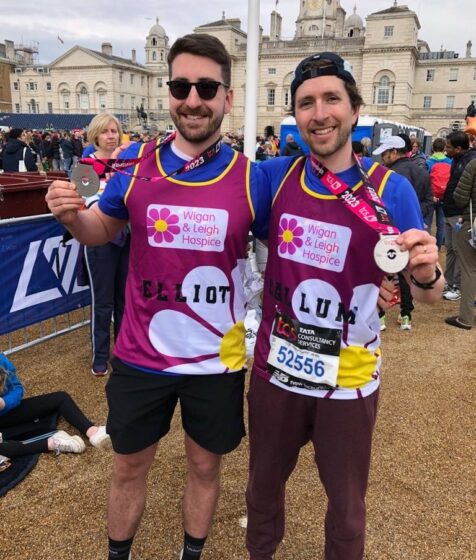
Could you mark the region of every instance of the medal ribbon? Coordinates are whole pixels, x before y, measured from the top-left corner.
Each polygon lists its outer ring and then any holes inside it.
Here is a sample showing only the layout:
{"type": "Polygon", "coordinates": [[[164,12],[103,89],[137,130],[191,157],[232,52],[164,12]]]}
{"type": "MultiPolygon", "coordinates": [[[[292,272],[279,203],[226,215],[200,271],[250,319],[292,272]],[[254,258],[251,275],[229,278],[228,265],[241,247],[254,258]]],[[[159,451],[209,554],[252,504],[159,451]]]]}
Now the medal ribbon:
{"type": "Polygon", "coordinates": [[[221,138],[208,147],[200,154],[179,168],[168,174],[162,177],[156,176],[152,177],[142,176],[124,170],[127,168],[134,166],[150,158],[158,150],[175,139],[175,132],[165,138],[144,156],[136,158],[112,159],[80,158],[79,163],[91,165],[99,176],[103,175],[108,172],[118,172],[122,174],[148,182],[155,182],[190,171],[204,165],[214,158],[219,152],[221,148],[221,138]]]}
{"type": "Polygon", "coordinates": [[[313,172],[329,190],[333,194],[346,205],[348,209],[362,221],[376,231],[382,234],[393,234],[397,235],[401,232],[393,225],[391,218],[372,184],[368,175],[363,168],[359,158],[353,154],[365,189],[369,196],[370,200],[366,200],[357,192],[353,192],[351,187],[341,180],[321,163],[311,154],[310,160],[311,168],[313,172]]]}

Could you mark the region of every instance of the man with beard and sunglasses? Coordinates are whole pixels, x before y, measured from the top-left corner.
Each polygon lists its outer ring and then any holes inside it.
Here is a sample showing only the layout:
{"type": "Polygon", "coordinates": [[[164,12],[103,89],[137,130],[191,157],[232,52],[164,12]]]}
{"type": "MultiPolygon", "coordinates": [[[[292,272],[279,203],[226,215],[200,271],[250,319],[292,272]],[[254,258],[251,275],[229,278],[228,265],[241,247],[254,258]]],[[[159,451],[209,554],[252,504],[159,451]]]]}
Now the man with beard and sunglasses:
{"type": "MultiPolygon", "coordinates": [[[[352,153],[351,133],[363,102],[348,64],[335,53],[326,52],[307,57],[297,66],[291,86],[292,109],[301,136],[311,151],[308,157],[280,158],[259,165],[266,176],[273,200],[268,235],[268,257],[264,281],[263,314],[257,337],[249,394],[250,475],[246,495],[248,512],[247,545],[250,560],[271,560],[285,533],[285,485],[296,465],[301,447],[312,441],[316,465],[328,499],[325,523],[325,560],[361,560],[364,554],[365,500],[370,461],[372,435],[377,409],[381,361],[377,304],[391,299],[393,286],[385,284],[379,298],[379,288],[385,275],[403,271],[411,286],[413,298],[431,303],[439,299],[443,285],[435,239],[425,232],[417,197],[409,181],[368,158],[359,158],[352,153]]],[[[319,531],[311,515],[310,532],[319,531]]]]}
{"type": "Polygon", "coordinates": [[[176,132],[161,143],[134,144],[122,154],[136,166],[119,170],[111,179],[97,205],[80,213],[82,200],[72,184],[55,181],[46,196],[51,212],[86,246],[105,243],[128,222],[131,227],[131,247],[125,311],[112,362],[113,372],[106,388],[109,410],[107,428],[115,451],[108,512],[109,560],[124,560],[131,557],[131,546],[145,506],[147,475],[155,457],[159,440],[167,434],[176,404],[180,401],[187,465],[187,479],[183,500],[184,541],[181,559],[199,560],[219,497],[221,456],[236,448],[244,435],[243,407],[245,352],[243,276],[249,230],[261,238],[260,224],[270,205],[266,189],[259,185],[259,170],[245,157],[221,142],[221,122],[232,106],[233,92],[230,87],[231,59],[220,40],[204,34],[192,34],[176,40],[169,53],[169,105],[176,132]]]}

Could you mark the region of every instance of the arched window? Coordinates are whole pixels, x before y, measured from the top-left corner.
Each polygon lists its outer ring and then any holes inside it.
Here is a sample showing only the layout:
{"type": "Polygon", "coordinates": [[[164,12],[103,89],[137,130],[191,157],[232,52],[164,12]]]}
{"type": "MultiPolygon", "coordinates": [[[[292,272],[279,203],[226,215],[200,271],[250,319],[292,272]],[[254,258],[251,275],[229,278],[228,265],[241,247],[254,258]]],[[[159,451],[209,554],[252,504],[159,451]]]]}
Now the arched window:
{"type": "Polygon", "coordinates": [[[289,88],[286,88],[284,91],[284,105],[285,107],[289,107],[291,104],[291,93],[289,88]]]}
{"type": "Polygon", "coordinates": [[[282,100],[283,102],[284,108],[288,109],[291,105],[291,95],[290,86],[294,76],[292,73],[288,73],[285,77],[282,84],[282,88],[283,96],[282,100]]]}
{"type": "Polygon", "coordinates": [[[155,61],[157,60],[157,54],[154,50],[152,53],[152,60],[155,61]]]}
{"type": "Polygon", "coordinates": [[[379,82],[377,97],[377,104],[388,104],[390,97],[390,90],[389,85],[390,81],[388,76],[382,76],[379,82]]]}
{"type": "Polygon", "coordinates": [[[79,91],[79,108],[82,110],[89,110],[89,96],[87,88],[84,86],[82,86],[79,91]]]}
{"type": "Polygon", "coordinates": [[[380,78],[378,82],[374,86],[374,103],[382,105],[387,105],[393,103],[394,94],[394,90],[395,84],[391,80],[388,75],[384,74],[380,78]]]}
{"type": "Polygon", "coordinates": [[[151,42],[152,44],[152,46],[156,46],[157,45],[157,41],[156,38],[153,38],[151,42]]]}
{"type": "Polygon", "coordinates": [[[68,88],[65,84],[60,84],[59,88],[59,93],[61,102],[60,104],[63,109],[64,113],[69,113],[70,108],[70,92],[68,88]]]}
{"type": "Polygon", "coordinates": [[[103,111],[106,109],[107,95],[107,90],[103,88],[101,88],[97,90],[97,104],[99,108],[99,110],[103,111]]]}

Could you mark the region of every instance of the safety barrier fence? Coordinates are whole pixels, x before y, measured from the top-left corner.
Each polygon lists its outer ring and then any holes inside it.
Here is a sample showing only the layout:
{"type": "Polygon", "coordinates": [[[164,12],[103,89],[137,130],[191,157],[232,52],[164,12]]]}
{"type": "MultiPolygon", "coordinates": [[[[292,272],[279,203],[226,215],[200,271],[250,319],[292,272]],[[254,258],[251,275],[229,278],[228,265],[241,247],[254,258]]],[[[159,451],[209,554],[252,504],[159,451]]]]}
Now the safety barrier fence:
{"type": "Polygon", "coordinates": [[[74,239],[62,243],[65,228],[49,214],[18,218],[0,219],[0,351],[10,354],[89,324],[85,307],[89,305],[91,300],[89,287],[78,285],[77,270],[81,255],[80,246],[74,239]]]}

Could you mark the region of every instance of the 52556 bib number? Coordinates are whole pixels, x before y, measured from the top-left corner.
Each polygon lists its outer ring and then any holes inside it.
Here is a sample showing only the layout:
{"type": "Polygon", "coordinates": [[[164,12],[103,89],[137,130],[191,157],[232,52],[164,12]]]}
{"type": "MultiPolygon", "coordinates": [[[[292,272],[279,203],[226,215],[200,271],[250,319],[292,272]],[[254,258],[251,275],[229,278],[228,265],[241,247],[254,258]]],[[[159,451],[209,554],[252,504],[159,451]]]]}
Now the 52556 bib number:
{"type": "Polygon", "coordinates": [[[290,387],[294,387],[309,390],[336,388],[337,384],[340,344],[342,331],[338,329],[323,328],[312,325],[304,324],[281,313],[277,312],[270,341],[271,345],[267,363],[268,370],[277,381],[290,387]]]}

